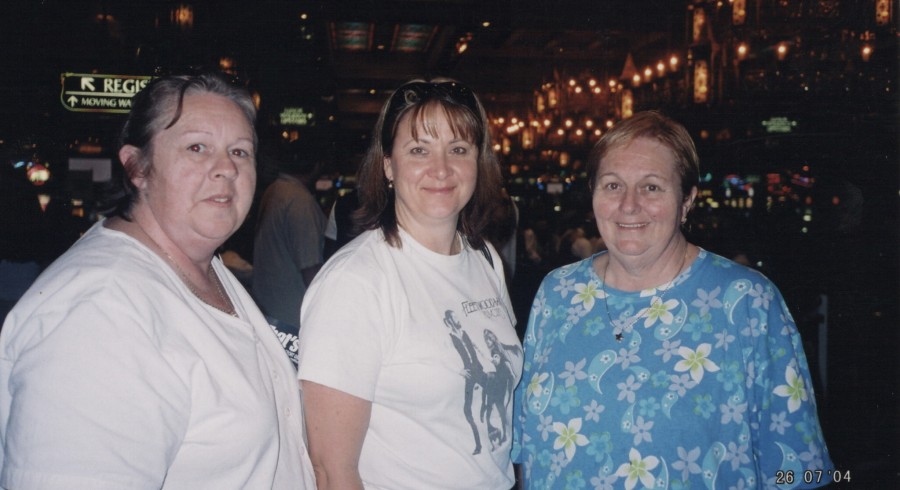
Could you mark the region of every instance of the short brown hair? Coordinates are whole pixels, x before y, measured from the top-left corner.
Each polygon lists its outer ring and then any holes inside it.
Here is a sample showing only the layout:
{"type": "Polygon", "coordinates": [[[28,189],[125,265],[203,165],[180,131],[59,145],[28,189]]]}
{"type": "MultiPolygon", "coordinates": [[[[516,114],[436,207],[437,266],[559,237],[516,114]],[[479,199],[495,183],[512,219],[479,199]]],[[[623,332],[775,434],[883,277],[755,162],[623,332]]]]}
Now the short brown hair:
{"type": "Polygon", "coordinates": [[[657,111],[642,111],[629,118],[619,122],[603,135],[591,151],[588,158],[588,170],[589,188],[593,193],[601,161],[614,149],[626,146],[638,138],[647,138],[655,140],[671,150],[674,157],[677,172],[681,181],[682,200],[687,199],[692,189],[699,184],[699,159],[694,142],[683,125],[657,111]]]}

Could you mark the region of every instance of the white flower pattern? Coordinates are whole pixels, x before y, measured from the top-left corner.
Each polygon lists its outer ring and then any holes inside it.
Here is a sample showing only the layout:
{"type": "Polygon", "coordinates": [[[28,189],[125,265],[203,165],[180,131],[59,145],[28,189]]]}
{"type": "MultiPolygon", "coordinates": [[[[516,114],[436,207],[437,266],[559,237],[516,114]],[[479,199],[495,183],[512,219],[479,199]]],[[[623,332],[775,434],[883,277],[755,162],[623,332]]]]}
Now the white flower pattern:
{"type": "Polygon", "coordinates": [[[658,288],[631,293],[601,289],[589,259],[548,275],[539,290],[525,338],[526,362],[523,381],[516,390],[517,417],[514,426],[513,456],[525,465],[526,482],[532,488],[705,488],[714,474],[717,488],[763,487],[782,463],[782,454],[789,454],[805,470],[833,469],[817,419],[805,356],[793,346],[802,344],[778,289],[759,274],[703,250],[661,301],[658,288]],[[615,322],[625,322],[643,313],[643,320],[620,343],[614,338],[615,322]],[[601,301],[605,295],[614,325],[610,325],[601,301]],[[754,431],[761,434],[753,439],[769,445],[756,448],[751,441],[754,431]]]}

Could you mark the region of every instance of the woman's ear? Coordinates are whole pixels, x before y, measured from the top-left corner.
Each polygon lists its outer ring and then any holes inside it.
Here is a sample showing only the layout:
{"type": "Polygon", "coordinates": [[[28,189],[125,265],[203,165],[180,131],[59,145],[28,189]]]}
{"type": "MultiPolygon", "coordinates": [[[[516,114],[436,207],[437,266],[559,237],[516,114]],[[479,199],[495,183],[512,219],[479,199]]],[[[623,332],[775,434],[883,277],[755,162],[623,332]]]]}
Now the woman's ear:
{"type": "Polygon", "coordinates": [[[141,155],[141,150],[134,146],[126,144],[122,146],[118,153],[119,159],[133,184],[139,189],[143,187],[146,175],[140,163],[141,155]]]}
{"type": "Polygon", "coordinates": [[[698,189],[695,185],[694,187],[692,187],[689,195],[685,197],[683,205],[682,216],[685,220],[689,212],[692,208],[695,200],[698,194],[698,189]]]}
{"type": "Polygon", "coordinates": [[[385,156],[383,159],[383,170],[385,178],[389,181],[393,181],[393,173],[390,156],[385,156]]]}

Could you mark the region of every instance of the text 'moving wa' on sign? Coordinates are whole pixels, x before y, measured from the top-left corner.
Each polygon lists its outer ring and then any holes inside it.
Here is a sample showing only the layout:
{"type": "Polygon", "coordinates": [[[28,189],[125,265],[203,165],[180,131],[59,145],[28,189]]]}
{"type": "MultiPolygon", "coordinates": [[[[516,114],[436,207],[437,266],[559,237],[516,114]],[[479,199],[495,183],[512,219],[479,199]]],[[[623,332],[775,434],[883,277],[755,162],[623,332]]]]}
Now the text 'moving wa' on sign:
{"type": "Polygon", "coordinates": [[[61,78],[61,102],[68,111],[83,112],[128,113],[131,108],[131,98],[143,88],[153,77],[147,76],[93,74],[62,73],[61,78]]]}

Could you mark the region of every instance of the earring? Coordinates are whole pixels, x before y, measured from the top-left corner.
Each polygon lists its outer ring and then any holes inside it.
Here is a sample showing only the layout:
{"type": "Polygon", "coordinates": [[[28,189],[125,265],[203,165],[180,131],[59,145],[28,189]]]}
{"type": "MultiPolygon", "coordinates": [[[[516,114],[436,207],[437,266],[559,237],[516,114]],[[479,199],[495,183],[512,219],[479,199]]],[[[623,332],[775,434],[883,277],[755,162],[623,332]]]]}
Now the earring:
{"type": "Polygon", "coordinates": [[[393,189],[394,187],[393,180],[391,179],[392,180],[388,180],[388,186],[387,184],[388,189],[393,189]]]}

